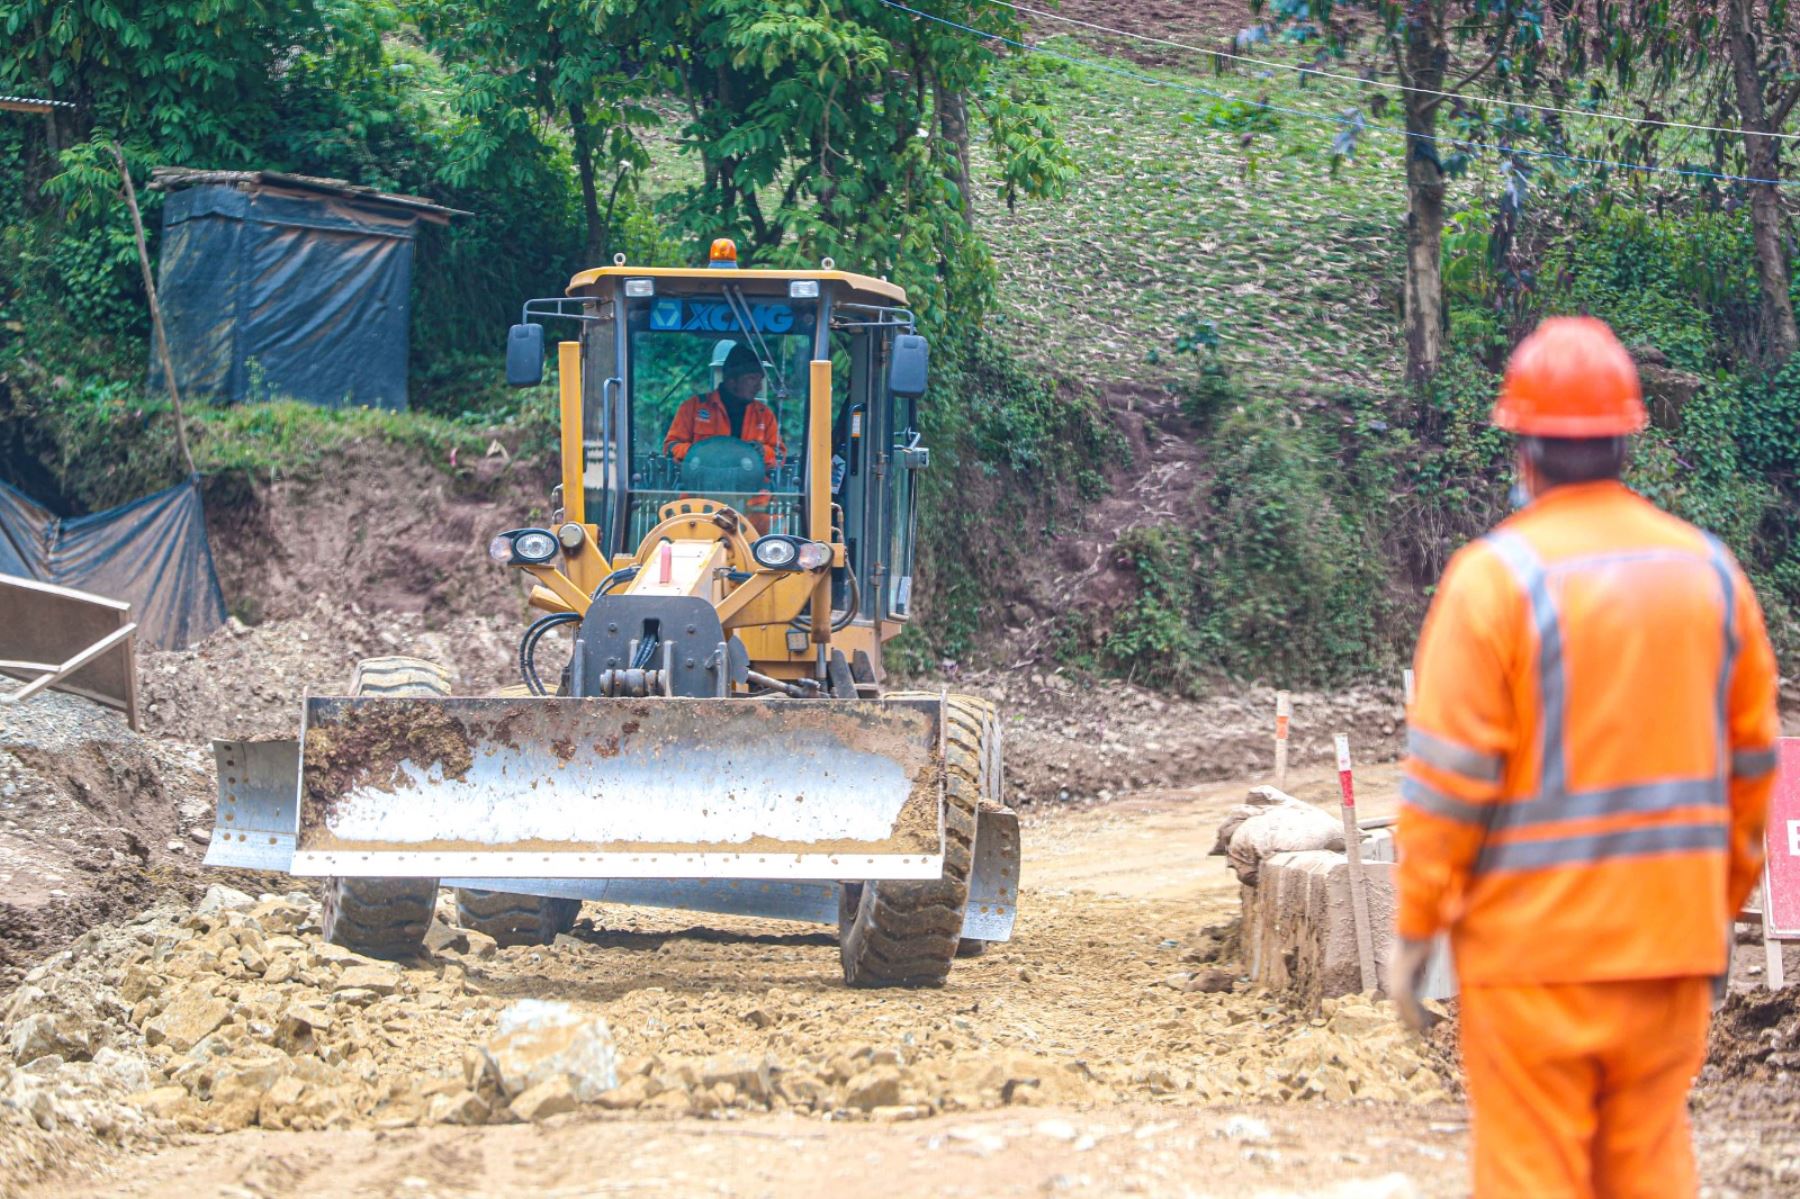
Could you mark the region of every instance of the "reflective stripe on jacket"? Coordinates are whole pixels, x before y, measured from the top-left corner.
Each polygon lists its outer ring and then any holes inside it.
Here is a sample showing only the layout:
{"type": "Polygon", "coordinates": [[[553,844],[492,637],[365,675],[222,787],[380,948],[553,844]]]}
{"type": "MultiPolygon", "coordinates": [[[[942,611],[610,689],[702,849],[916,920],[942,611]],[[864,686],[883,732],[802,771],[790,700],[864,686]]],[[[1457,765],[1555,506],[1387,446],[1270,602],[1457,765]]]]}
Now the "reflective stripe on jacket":
{"type": "Polygon", "coordinates": [[[1723,968],[1728,924],[1747,896],[1760,866],[1762,824],[1773,777],[1777,731],[1775,664],[1755,594],[1719,541],[1659,510],[1617,482],[1558,487],[1455,556],[1443,579],[1420,638],[1399,831],[1399,931],[1411,938],[1451,930],[1461,979],[1470,984],[1574,982],[1716,973],[1723,968]]]}
{"type": "Polygon", "coordinates": [[[784,451],[777,418],[772,410],[760,401],[751,400],[744,411],[741,431],[733,431],[729,411],[716,390],[705,395],[692,395],[679,406],[665,438],[664,449],[680,462],[694,443],[711,438],[736,436],[761,445],[766,467],[772,469],[784,451]]]}

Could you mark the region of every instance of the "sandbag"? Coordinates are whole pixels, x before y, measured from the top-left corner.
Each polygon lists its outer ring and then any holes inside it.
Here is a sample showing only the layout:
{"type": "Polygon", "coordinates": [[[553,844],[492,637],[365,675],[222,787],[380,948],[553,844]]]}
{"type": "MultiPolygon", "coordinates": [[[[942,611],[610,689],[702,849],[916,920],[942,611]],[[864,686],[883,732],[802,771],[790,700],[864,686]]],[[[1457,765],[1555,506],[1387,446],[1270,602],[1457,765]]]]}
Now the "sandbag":
{"type": "Polygon", "coordinates": [[[1231,809],[1221,827],[1214,854],[1222,844],[1230,865],[1243,884],[1255,885],[1261,859],[1277,853],[1306,850],[1346,850],[1342,823],[1320,809],[1268,786],[1253,788],[1244,804],[1231,809]]]}

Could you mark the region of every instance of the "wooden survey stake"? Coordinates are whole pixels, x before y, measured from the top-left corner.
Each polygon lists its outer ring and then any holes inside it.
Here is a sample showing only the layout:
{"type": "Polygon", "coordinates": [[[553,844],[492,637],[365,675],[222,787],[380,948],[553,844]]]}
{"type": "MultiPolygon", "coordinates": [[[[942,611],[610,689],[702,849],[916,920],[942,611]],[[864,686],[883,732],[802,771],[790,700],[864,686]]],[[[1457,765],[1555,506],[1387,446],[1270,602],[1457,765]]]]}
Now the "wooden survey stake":
{"type": "Polygon", "coordinates": [[[1351,759],[1347,736],[1341,734],[1334,737],[1341,792],[1341,809],[1345,835],[1351,905],[1363,992],[1374,992],[1377,988],[1377,982],[1366,886],[1361,855],[1360,832],[1357,824],[1351,759]]]}
{"type": "Polygon", "coordinates": [[[1276,694],[1275,739],[1275,778],[1277,788],[1285,791],[1288,762],[1288,747],[1289,725],[1291,717],[1291,701],[1290,692],[1279,690],[1276,694]]]}

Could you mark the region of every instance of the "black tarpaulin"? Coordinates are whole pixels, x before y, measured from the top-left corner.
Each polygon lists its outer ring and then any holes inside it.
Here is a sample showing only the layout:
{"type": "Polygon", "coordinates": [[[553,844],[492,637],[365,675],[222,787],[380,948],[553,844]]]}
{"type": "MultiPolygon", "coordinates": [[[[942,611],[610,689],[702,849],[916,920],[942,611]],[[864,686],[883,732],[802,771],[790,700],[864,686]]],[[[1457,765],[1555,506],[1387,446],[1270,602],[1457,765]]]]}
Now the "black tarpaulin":
{"type": "Polygon", "coordinates": [[[0,572],[60,585],[130,602],[140,642],[161,649],[184,649],[224,624],[227,614],[206,536],[198,478],[105,512],[63,519],[5,483],[0,481],[0,572]]]}
{"type": "MultiPolygon", "coordinates": [[[[159,291],[173,361],[183,395],[230,402],[291,397],[323,406],[405,407],[413,239],[420,213],[377,200],[244,184],[206,183],[171,191],[164,206],[159,291]]],[[[152,385],[162,386],[160,359],[152,354],[152,385]]]]}

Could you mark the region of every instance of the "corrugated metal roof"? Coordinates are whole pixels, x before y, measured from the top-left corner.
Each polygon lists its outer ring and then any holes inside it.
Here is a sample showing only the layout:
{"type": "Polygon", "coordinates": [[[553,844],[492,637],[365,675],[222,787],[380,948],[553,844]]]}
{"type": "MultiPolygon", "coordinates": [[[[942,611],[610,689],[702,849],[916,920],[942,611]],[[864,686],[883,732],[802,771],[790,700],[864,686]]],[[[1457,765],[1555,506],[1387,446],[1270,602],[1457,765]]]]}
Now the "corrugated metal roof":
{"type": "Polygon", "coordinates": [[[389,193],[343,180],[270,171],[237,171],[168,167],[156,167],[149,186],[152,190],[171,191],[199,185],[228,185],[246,189],[266,187],[328,195],[357,201],[394,206],[414,212],[423,219],[444,223],[454,216],[470,216],[469,212],[440,205],[426,198],[402,193],[389,193]]]}
{"type": "Polygon", "coordinates": [[[0,95],[0,110],[47,113],[57,109],[74,110],[75,104],[68,102],[27,97],[0,95]]]}

